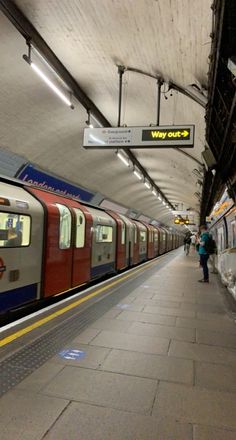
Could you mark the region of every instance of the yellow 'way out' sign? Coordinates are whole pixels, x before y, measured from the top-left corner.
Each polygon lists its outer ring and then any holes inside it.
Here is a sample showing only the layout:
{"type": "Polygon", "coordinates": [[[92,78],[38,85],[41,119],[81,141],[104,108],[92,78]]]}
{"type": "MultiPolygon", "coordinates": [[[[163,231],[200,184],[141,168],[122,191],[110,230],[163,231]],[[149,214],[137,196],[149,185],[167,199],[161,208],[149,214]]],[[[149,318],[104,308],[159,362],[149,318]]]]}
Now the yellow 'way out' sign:
{"type": "Polygon", "coordinates": [[[194,144],[194,125],[184,125],[180,126],[163,126],[141,127],[113,127],[85,128],[84,133],[84,140],[83,144],[84,148],[93,149],[111,149],[120,148],[124,149],[135,148],[173,148],[177,147],[186,148],[192,148],[194,144]]]}

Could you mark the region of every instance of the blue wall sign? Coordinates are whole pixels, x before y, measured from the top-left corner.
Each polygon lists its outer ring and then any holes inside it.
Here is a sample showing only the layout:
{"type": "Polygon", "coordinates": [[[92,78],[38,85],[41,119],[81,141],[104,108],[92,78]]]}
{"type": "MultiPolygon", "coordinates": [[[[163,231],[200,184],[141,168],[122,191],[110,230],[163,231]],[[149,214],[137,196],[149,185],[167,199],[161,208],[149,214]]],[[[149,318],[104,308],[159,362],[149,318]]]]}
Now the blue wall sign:
{"type": "Polygon", "coordinates": [[[85,357],[85,352],[80,350],[74,349],[66,349],[68,350],[64,350],[60,352],[59,351],[59,355],[63,358],[69,360],[79,360],[85,357]]]}
{"type": "Polygon", "coordinates": [[[47,190],[52,191],[59,194],[63,196],[73,197],[83,201],[90,202],[94,195],[94,194],[81,188],[63,181],[62,179],[52,176],[44,172],[37,169],[32,165],[27,165],[16,177],[22,180],[47,190]]]}

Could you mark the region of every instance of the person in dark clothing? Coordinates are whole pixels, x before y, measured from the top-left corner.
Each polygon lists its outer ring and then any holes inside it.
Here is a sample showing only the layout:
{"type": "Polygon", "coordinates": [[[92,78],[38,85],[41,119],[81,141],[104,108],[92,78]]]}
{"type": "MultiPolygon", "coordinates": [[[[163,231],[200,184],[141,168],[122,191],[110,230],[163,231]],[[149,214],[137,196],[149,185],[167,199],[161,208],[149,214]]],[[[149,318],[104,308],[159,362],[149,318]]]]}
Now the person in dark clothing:
{"type": "Polygon", "coordinates": [[[189,255],[190,246],[191,242],[191,237],[190,235],[186,235],[184,239],[184,248],[186,255],[189,255]]]}
{"type": "Polygon", "coordinates": [[[8,231],[8,239],[5,245],[5,247],[17,247],[21,246],[22,240],[22,235],[21,231],[17,231],[16,228],[10,228],[8,231]]]}
{"type": "Polygon", "coordinates": [[[198,249],[200,260],[200,264],[203,270],[203,279],[199,280],[199,282],[209,283],[209,274],[208,267],[207,263],[209,258],[209,254],[207,252],[205,245],[207,241],[208,239],[209,241],[209,234],[205,225],[201,225],[203,226],[200,226],[200,230],[201,234],[199,240],[199,251],[198,249]]]}

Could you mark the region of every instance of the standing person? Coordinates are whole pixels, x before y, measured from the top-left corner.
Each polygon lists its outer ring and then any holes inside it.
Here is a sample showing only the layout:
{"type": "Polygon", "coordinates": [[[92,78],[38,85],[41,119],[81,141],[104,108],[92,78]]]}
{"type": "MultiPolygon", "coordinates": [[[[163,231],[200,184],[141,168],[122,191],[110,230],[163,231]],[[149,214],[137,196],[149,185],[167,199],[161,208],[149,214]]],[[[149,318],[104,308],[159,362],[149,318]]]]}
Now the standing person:
{"type": "Polygon", "coordinates": [[[209,274],[208,267],[207,263],[209,258],[209,255],[206,249],[206,243],[209,239],[209,234],[205,225],[201,225],[200,228],[200,232],[201,234],[199,240],[199,250],[198,250],[200,258],[200,265],[202,266],[203,272],[203,279],[199,280],[199,282],[203,282],[208,283],[209,281],[209,274]]]}
{"type": "Polygon", "coordinates": [[[195,249],[196,241],[196,236],[194,233],[191,237],[191,243],[193,248],[195,249]]]}
{"type": "Polygon", "coordinates": [[[191,242],[191,238],[190,235],[186,235],[184,239],[184,248],[186,255],[189,255],[190,246],[191,242]]]}

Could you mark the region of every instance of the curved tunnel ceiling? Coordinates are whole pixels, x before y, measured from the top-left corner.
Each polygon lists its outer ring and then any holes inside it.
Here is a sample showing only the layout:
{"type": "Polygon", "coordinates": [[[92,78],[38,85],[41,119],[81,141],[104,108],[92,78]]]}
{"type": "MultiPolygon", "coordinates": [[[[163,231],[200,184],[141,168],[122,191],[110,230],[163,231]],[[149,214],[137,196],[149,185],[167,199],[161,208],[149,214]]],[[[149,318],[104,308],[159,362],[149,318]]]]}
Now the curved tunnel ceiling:
{"type": "MultiPolygon", "coordinates": [[[[16,4],[31,22],[62,63],[111,124],[116,126],[118,110],[118,84],[117,63],[148,72],[153,75],[161,74],[165,80],[175,82],[184,88],[191,84],[207,85],[208,59],[211,43],[210,35],[212,23],[211,1],[205,0],[152,1],[148,0],[114,0],[80,0],[45,1],[41,0],[17,0],[16,4]]],[[[83,131],[87,117],[87,111],[76,101],[74,111],[69,109],[47,88],[22,59],[22,55],[27,52],[25,40],[4,15],[0,13],[1,38],[0,43],[1,62],[0,79],[1,88],[0,115],[1,121],[0,146],[24,156],[31,162],[71,181],[98,192],[117,202],[140,211],[169,225],[173,224],[173,216],[117,157],[114,151],[89,151],[82,148],[83,131]]],[[[189,208],[199,210],[199,202],[195,194],[200,190],[196,185],[198,178],[192,171],[199,167],[196,162],[173,149],[132,150],[138,160],[171,203],[184,209],[189,208]]],[[[130,126],[156,124],[156,81],[152,78],[128,71],[123,76],[123,94],[121,122],[130,126]]],[[[205,140],[205,109],[197,103],[176,91],[162,93],[168,88],[166,83],[162,86],[160,125],[196,124],[194,149],[186,150],[200,162],[205,140]]]]}

